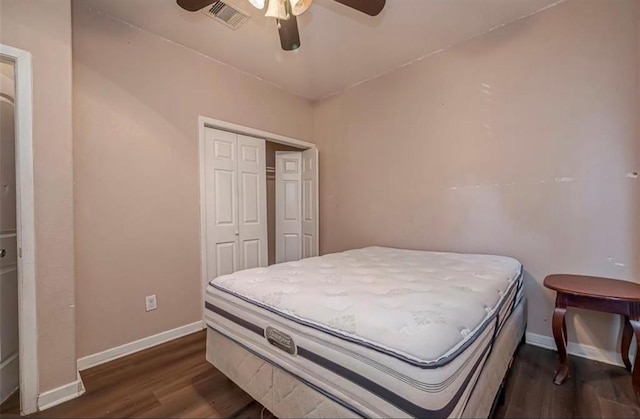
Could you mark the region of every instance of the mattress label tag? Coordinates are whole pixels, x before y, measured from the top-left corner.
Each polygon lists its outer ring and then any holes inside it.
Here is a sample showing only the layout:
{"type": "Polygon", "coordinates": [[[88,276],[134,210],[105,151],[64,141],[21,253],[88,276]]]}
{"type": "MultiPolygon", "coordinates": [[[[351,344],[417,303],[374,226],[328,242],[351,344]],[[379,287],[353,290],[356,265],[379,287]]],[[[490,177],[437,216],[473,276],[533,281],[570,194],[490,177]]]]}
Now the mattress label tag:
{"type": "Polygon", "coordinates": [[[268,325],[265,332],[265,336],[269,343],[286,352],[292,355],[296,353],[296,349],[295,344],[292,338],[288,335],[268,325]]]}

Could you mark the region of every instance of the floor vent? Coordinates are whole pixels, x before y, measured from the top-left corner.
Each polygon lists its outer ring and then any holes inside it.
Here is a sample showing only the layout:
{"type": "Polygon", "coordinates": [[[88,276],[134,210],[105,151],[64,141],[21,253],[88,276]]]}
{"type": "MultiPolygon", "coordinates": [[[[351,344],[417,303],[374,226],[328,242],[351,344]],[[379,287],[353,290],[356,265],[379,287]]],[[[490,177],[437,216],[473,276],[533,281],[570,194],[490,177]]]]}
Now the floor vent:
{"type": "Polygon", "coordinates": [[[215,1],[211,6],[201,10],[204,14],[232,29],[236,30],[249,19],[249,15],[221,1],[215,1]]]}

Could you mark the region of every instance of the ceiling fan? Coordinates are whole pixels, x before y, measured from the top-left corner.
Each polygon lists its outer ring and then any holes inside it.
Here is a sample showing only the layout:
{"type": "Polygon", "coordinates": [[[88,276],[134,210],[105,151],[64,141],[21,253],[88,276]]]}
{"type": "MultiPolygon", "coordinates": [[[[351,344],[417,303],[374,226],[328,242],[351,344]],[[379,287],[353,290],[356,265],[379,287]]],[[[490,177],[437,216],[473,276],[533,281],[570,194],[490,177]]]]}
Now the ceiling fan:
{"type": "MultiPolygon", "coordinates": [[[[295,50],[300,47],[300,39],[296,17],[306,11],[311,4],[313,0],[248,0],[253,6],[259,9],[263,9],[268,2],[265,16],[275,18],[276,20],[282,49],[288,51],[295,50]]],[[[335,1],[371,16],[376,16],[381,12],[385,5],[386,0],[335,0],[335,1]]],[[[216,2],[216,0],[177,0],[178,5],[184,9],[191,12],[195,12],[216,2]]]]}

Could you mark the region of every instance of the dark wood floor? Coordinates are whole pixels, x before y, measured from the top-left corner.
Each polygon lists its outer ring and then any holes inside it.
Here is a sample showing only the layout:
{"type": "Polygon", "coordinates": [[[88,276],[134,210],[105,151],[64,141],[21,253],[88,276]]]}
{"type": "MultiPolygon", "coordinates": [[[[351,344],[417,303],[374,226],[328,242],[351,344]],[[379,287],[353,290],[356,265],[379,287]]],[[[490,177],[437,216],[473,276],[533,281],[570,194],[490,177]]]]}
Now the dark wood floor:
{"type": "Polygon", "coordinates": [[[631,375],[623,368],[601,363],[577,357],[570,357],[571,375],[562,386],[553,385],[552,380],[558,360],[556,352],[524,344],[520,349],[511,370],[507,383],[505,404],[498,409],[495,418],[540,418],[544,417],[561,418],[590,418],[594,417],[617,418],[633,418],[640,417],[640,406],[636,401],[631,383],[631,375]]]}
{"type": "Polygon", "coordinates": [[[0,417],[4,417],[3,415],[5,412],[8,416],[9,413],[14,414],[19,412],[20,408],[19,391],[12,394],[5,402],[0,405],[0,417]]]}
{"type": "MultiPolygon", "coordinates": [[[[33,417],[77,418],[106,417],[184,417],[195,418],[260,417],[262,407],[205,360],[205,332],[199,332],[124,358],[83,371],[81,375],[87,392],[78,398],[34,415],[33,417]]],[[[14,417],[18,412],[15,408],[11,411],[0,413],[0,417],[14,417]]]]}
{"type": "MultiPolygon", "coordinates": [[[[249,418],[271,417],[260,405],[205,361],[205,334],[201,332],[174,341],[82,372],[82,376],[87,392],[79,398],[35,415],[39,417],[77,418],[82,417],[226,417],[249,418]]],[[[523,344],[518,353],[507,384],[506,401],[496,412],[496,418],[519,417],[640,417],[640,409],[634,398],[629,374],[622,368],[572,357],[572,377],[562,386],[553,386],[552,379],[557,360],[554,352],[523,344]]],[[[19,411],[15,402],[3,404],[0,417],[15,417],[19,411]]]]}

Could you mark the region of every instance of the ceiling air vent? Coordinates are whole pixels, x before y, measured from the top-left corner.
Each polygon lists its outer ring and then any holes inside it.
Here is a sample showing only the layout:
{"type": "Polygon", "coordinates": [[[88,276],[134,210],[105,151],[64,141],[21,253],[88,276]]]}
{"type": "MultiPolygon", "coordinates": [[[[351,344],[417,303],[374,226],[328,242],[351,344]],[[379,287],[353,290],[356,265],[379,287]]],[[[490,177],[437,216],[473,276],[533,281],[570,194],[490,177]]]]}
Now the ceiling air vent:
{"type": "Polygon", "coordinates": [[[243,24],[249,19],[249,15],[221,1],[215,1],[212,5],[202,10],[203,13],[209,17],[225,25],[234,30],[238,29],[243,24]]]}

